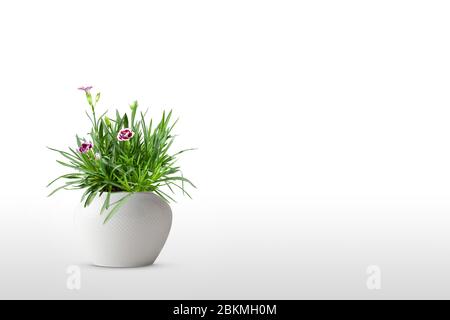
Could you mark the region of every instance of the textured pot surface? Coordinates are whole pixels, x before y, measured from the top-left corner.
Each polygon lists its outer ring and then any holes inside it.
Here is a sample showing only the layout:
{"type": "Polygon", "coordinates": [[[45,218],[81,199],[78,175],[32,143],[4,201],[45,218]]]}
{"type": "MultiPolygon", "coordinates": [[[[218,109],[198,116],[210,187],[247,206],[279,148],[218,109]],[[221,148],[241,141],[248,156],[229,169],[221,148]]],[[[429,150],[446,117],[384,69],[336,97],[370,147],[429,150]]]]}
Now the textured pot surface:
{"type": "MultiPolygon", "coordinates": [[[[156,195],[152,193],[137,193],[130,196],[127,201],[115,215],[105,224],[103,223],[109,211],[105,211],[101,216],[100,211],[106,195],[94,200],[92,204],[87,208],[80,206],[76,213],[75,220],[81,234],[83,246],[87,256],[94,265],[108,267],[138,267],[153,264],[160,253],[168,237],[172,222],[172,213],[169,205],[156,195]]],[[[126,193],[112,193],[111,198],[111,204],[127,195],[126,193]]]]}

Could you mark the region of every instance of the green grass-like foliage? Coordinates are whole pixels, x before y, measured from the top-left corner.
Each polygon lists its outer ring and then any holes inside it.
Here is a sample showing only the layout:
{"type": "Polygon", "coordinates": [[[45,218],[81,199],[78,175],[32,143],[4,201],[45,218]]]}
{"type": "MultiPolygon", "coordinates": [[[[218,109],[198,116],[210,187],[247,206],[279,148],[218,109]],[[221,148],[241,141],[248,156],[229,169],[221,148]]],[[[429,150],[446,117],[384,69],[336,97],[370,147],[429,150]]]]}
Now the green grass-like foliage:
{"type": "Polygon", "coordinates": [[[52,191],[49,196],[62,189],[71,190],[85,189],[81,200],[85,207],[89,206],[96,197],[106,194],[103,206],[100,213],[108,212],[105,218],[105,223],[119,210],[132,193],[145,192],[152,192],[158,195],[167,202],[174,200],[169,193],[173,194],[177,188],[184,194],[191,197],[185,189],[186,184],[193,186],[192,182],[185,178],[176,163],[178,156],[184,152],[193,149],[187,149],[171,154],[170,149],[175,137],[172,132],[177,120],[172,122],[172,111],[163,113],[162,117],[158,124],[154,125],[152,120],[146,121],[146,113],[137,113],[138,105],[137,101],[130,106],[131,114],[121,114],[116,110],[115,119],[111,119],[106,116],[106,112],[97,118],[96,111],[96,106],[100,98],[100,92],[96,95],[94,100],[89,88],[85,90],[87,100],[91,108],[91,114],[86,113],[92,125],[88,140],[83,140],[77,135],[76,140],[78,148],[70,148],[66,151],[49,148],[63,157],[63,161],[57,159],[58,163],[73,170],[73,172],[65,174],[52,181],[48,186],[62,180],[63,184],[52,191]],[[128,141],[119,141],[118,134],[123,128],[129,128],[134,132],[134,136],[128,141]],[[110,197],[113,192],[125,192],[129,194],[116,202],[111,203],[110,197]],[[92,142],[92,149],[82,154],[79,148],[86,141],[92,142]]]}

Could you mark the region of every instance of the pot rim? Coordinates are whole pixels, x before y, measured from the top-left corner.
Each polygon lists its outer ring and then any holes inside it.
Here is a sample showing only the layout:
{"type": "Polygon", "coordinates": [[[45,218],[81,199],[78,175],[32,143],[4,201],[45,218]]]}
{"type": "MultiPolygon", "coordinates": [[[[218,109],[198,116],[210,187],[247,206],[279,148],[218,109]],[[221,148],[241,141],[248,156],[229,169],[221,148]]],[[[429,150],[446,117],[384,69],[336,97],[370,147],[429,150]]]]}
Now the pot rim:
{"type": "MultiPolygon", "coordinates": [[[[162,200],[163,201],[165,200],[160,196],[157,194],[153,192],[131,192],[120,191],[116,192],[111,192],[111,196],[120,196],[137,195],[142,196],[140,195],[149,196],[162,200]]],[[[107,192],[104,192],[104,193],[100,195],[99,193],[97,196],[98,198],[102,198],[106,196],[107,192]]]]}

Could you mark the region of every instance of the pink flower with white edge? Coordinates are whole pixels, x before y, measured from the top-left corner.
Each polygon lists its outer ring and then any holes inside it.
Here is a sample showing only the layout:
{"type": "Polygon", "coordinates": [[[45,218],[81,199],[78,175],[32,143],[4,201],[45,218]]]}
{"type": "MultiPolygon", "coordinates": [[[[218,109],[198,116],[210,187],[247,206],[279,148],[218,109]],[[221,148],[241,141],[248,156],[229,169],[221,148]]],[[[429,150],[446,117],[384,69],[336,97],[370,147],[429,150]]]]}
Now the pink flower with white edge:
{"type": "Polygon", "coordinates": [[[93,144],[90,142],[85,142],[83,143],[82,143],[78,150],[80,153],[84,154],[91,150],[93,148],[93,144]]]}
{"type": "Polygon", "coordinates": [[[134,133],[131,129],[127,128],[120,130],[120,132],[118,134],[117,139],[120,141],[127,141],[131,139],[134,135],[134,133]]]}

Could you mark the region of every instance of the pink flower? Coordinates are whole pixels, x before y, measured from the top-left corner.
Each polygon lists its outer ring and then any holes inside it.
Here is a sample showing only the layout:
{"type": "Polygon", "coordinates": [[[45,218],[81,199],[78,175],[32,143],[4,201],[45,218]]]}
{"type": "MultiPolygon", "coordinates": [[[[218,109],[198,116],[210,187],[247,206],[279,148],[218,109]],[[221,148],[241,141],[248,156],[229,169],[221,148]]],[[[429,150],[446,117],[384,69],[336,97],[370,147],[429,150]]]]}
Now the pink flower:
{"type": "Polygon", "coordinates": [[[91,92],[89,91],[94,87],[92,86],[85,86],[87,87],[82,86],[84,87],[79,87],[78,90],[81,90],[86,92],[87,93],[91,92]]]}
{"type": "Polygon", "coordinates": [[[82,143],[78,150],[79,152],[83,154],[88,152],[89,151],[93,148],[93,144],[90,142],[86,142],[82,143]]]}
{"type": "Polygon", "coordinates": [[[120,130],[120,132],[118,134],[117,139],[120,141],[127,141],[131,139],[134,135],[134,133],[131,129],[127,128],[120,130]]]}

